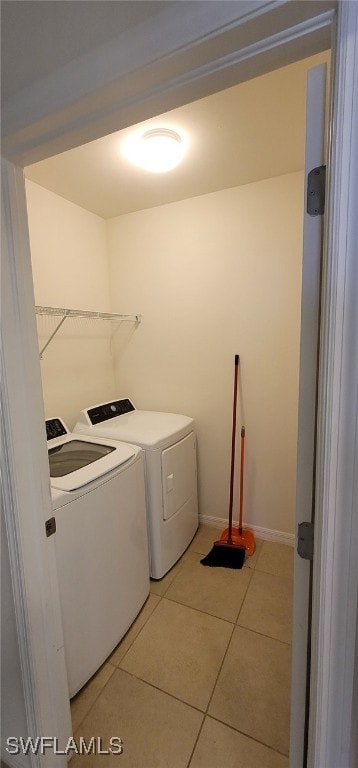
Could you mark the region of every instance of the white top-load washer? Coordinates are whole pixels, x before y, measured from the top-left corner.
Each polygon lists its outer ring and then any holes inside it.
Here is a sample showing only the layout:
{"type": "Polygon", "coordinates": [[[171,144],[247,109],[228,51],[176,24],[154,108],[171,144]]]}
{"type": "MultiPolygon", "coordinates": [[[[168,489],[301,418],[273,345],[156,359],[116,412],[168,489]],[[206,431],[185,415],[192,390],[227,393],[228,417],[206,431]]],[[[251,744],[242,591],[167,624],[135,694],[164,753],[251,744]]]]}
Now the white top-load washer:
{"type": "Polygon", "coordinates": [[[56,525],[55,546],[64,637],[64,645],[70,698],[74,695],[103,663],[131,625],[149,594],[149,554],[146,518],[144,467],[144,455],[140,448],[109,439],[70,434],[60,418],[46,420],[52,501],[56,525]]]}
{"type": "Polygon", "coordinates": [[[100,404],[81,411],[74,429],[75,433],[88,434],[121,440],[141,447],[145,453],[145,466],[150,559],[150,570],[152,578],[161,579],[181,556],[191,541],[198,527],[196,440],[194,419],[183,415],[160,412],[137,410],[127,397],[119,400],[100,404]]]}

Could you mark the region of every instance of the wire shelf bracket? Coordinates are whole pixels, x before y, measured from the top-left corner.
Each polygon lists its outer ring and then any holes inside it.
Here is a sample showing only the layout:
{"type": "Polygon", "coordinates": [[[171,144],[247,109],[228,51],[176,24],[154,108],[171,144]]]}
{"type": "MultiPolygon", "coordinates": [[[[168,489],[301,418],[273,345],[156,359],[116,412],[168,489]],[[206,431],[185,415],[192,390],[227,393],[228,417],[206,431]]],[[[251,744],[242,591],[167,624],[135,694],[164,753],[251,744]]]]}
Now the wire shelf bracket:
{"type": "Polygon", "coordinates": [[[61,317],[56,327],[40,351],[40,359],[42,359],[43,354],[67,318],[80,318],[96,320],[103,320],[115,322],[127,321],[139,324],[142,319],[142,314],[137,314],[133,315],[129,314],[110,313],[98,312],[87,310],[71,309],[51,307],[48,307],[36,305],[35,308],[36,315],[43,315],[55,317],[61,317]]]}

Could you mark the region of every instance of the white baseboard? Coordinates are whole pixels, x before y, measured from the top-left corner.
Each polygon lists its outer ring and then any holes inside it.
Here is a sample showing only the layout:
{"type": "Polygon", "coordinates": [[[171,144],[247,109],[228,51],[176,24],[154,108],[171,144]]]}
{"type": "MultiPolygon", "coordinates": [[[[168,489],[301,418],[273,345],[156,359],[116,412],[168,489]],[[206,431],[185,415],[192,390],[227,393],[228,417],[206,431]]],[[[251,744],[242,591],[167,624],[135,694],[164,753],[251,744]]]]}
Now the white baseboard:
{"type": "MultiPolygon", "coordinates": [[[[291,546],[294,546],[295,540],[294,534],[284,532],[253,525],[247,525],[254,533],[257,539],[279,543],[291,546]]],[[[228,524],[227,519],[203,515],[199,515],[199,522],[202,524],[223,529],[227,528],[228,524]]],[[[238,527],[238,521],[234,520],[233,525],[238,527]]]]}

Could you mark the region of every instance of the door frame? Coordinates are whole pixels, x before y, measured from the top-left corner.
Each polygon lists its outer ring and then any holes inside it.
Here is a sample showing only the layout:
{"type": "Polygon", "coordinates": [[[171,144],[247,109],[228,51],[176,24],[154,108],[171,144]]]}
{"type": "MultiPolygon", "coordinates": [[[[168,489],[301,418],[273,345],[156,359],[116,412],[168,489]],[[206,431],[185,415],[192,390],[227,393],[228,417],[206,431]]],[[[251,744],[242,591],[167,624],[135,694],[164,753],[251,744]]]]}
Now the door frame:
{"type": "MultiPolygon", "coordinates": [[[[312,664],[310,735],[308,763],[309,768],[349,768],[352,759],[350,744],[357,614],[358,563],[354,555],[358,542],[358,523],[354,516],[355,471],[358,465],[358,442],[356,377],[358,370],[358,336],[357,303],[353,288],[358,285],[358,266],[354,250],[358,241],[357,209],[358,203],[358,104],[357,83],[358,61],[358,4],[349,0],[338,4],[337,20],[330,10],[293,25],[288,14],[285,28],[260,37],[246,49],[237,50],[236,63],[258,60],[260,66],[268,68],[269,56],[289,50],[300,50],[307,39],[329,26],[336,49],[332,90],[333,96],[325,244],[325,273],[323,291],[318,425],[316,531],[313,591],[312,664]]],[[[3,336],[4,396],[3,400],[5,481],[5,509],[27,717],[34,735],[70,734],[57,580],[53,564],[53,541],[44,536],[44,521],[51,513],[45,433],[40,429],[44,419],[35,319],[24,180],[20,165],[31,161],[36,143],[24,150],[24,132],[2,143],[7,159],[2,162],[5,245],[3,250],[5,310],[3,336]]],[[[225,86],[219,75],[234,72],[231,50],[205,68],[193,67],[178,87],[178,78],[167,84],[165,56],[161,64],[162,79],[153,91],[139,94],[134,108],[124,101],[122,119],[131,124],[148,116],[178,105],[186,91],[189,101],[206,93],[225,86]]],[[[75,129],[65,109],[50,142],[45,131],[37,142],[36,153],[55,153],[61,135],[62,149],[74,146],[83,126],[94,126],[85,133],[85,141],[102,135],[108,104],[97,105],[96,120],[87,114],[75,129]]],[[[263,18],[272,11],[286,13],[298,3],[261,3],[261,7],[251,17],[263,18]]],[[[193,53],[217,31],[223,32],[218,16],[211,29],[190,45],[193,53]]],[[[51,766],[51,754],[41,758],[32,756],[32,765],[51,766]]],[[[58,765],[65,765],[65,758],[57,757],[58,765]]],[[[319,3],[301,3],[316,9],[319,3]]]]}
{"type": "Polygon", "coordinates": [[[357,648],[358,544],[357,494],[358,456],[358,303],[358,261],[357,257],[358,223],[356,214],[358,202],[358,3],[342,2],[339,7],[333,53],[335,58],[332,87],[333,97],[331,104],[331,135],[324,244],[324,277],[322,289],[321,353],[319,364],[319,397],[316,480],[315,557],[313,563],[311,706],[308,765],[330,768],[334,766],[354,766],[358,756],[353,754],[352,730],[356,727],[352,718],[352,699],[357,690],[357,669],[355,660],[357,648]]]}
{"type": "MultiPolygon", "coordinates": [[[[303,234],[300,348],[297,443],[296,503],[295,530],[302,523],[314,523],[315,484],[314,480],[316,428],[320,318],[320,305],[324,216],[311,216],[305,209],[303,217],[303,234]]],[[[312,579],[312,562],[301,558],[295,550],[294,563],[291,697],[290,728],[290,750],[291,768],[300,768],[307,763],[308,733],[310,672],[312,579]]],[[[327,101],[327,64],[318,64],[307,71],[305,147],[305,178],[315,168],[327,163],[325,155],[325,138],[328,106],[327,101]]]]}

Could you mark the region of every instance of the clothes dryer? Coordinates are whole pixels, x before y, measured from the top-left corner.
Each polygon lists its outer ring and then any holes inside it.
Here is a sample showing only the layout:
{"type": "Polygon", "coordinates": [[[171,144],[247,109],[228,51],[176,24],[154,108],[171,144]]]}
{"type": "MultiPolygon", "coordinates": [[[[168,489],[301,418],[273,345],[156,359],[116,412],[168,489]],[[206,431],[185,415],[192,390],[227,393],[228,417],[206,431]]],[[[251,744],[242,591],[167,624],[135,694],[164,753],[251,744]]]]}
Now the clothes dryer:
{"type": "Polygon", "coordinates": [[[145,455],[145,467],[150,560],[150,572],[153,579],[161,579],[178,560],[190,543],[198,527],[197,469],[195,424],[192,418],[182,415],[170,413],[138,410],[128,398],[118,400],[100,404],[81,411],[74,429],[76,433],[105,437],[124,441],[142,448],[145,455]]]}
{"type": "Polygon", "coordinates": [[[60,418],[46,420],[53,511],[56,523],[55,546],[63,627],[65,655],[70,698],[78,691],[102,664],[124,635],[136,617],[149,593],[149,565],[144,476],[144,454],[140,448],[109,439],[70,434],[60,418]]]}

